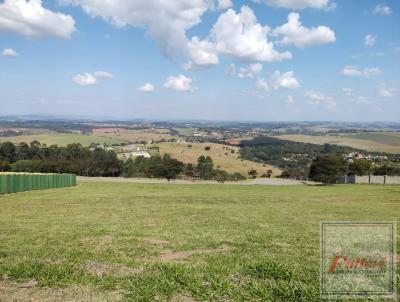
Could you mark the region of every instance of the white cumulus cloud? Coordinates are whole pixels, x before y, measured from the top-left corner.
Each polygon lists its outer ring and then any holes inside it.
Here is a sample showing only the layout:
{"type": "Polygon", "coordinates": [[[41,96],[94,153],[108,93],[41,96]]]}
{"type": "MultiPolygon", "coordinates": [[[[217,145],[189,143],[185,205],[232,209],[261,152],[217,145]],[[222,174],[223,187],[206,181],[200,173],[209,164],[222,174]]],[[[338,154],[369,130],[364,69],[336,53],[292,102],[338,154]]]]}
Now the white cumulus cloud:
{"type": "Polygon", "coordinates": [[[369,47],[374,45],[376,40],[376,36],[370,35],[372,34],[367,34],[364,39],[364,44],[369,47]]]}
{"type": "Polygon", "coordinates": [[[258,63],[251,63],[244,67],[240,67],[238,71],[236,71],[236,66],[232,63],[229,67],[229,74],[233,76],[237,76],[239,78],[253,78],[257,76],[261,73],[262,69],[262,64],[258,63]]]}
{"type": "Polygon", "coordinates": [[[139,91],[146,92],[154,92],[155,90],[155,88],[153,84],[149,83],[146,83],[136,89],[139,91]]]}
{"type": "Polygon", "coordinates": [[[7,48],[3,50],[1,54],[2,56],[13,57],[19,56],[19,52],[18,54],[14,49],[10,48],[7,48]]]}
{"type": "Polygon", "coordinates": [[[370,78],[382,74],[382,72],[379,68],[375,67],[369,67],[362,69],[361,69],[356,66],[353,66],[349,65],[347,66],[346,66],[342,69],[341,74],[348,76],[363,76],[367,78],[370,78]]]}
{"type": "Polygon", "coordinates": [[[52,36],[60,38],[69,38],[75,30],[75,21],[72,16],[56,12],[54,12],[43,7],[41,0],[5,0],[0,6],[0,31],[17,33],[32,38],[40,38],[48,36],[52,36]]]}
{"type": "Polygon", "coordinates": [[[378,94],[383,97],[392,97],[394,94],[395,89],[393,88],[389,88],[384,84],[382,84],[378,90],[378,94]]]}
{"type": "Polygon", "coordinates": [[[233,4],[231,0],[218,0],[218,9],[224,10],[225,9],[229,8],[233,6],[233,4]]]}
{"type": "Polygon", "coordinates": [[[337,104],[336,101],[333,100],[332,97],[327,96],[320,92],[312,90],[305,92],[305,96],[307,100],[306,103],[313,105],[319,105],[324,104],[330,109],[331,109],[335,108],[337,104]]]}
{"type": "MultiPolygon", "coordinates": [[[[327,0],[262,0],[268,5],[277,7],[281,7],[289,9],[300,9],[311,8],[320,9],[331,10],[335,8],[336,8],[336,4],[327,0]]],[[[260,2],[260,0],[255,0],[255,2],[260,2]]]]}
{"type": "Polygon", "coordinates": [[[87,72],[83,74],[78,74],[74,76],[73,77],[72,79],[74,83],[75,83],[82,86],[88,86],[97,85],[98,83],[97,79],[91,73],[87,73],[87,72]]]}
{"type": "Polygon", "coordinates": [[[391,8],[388,5],[384,4],[379,4],[374,8],[373,13],[375,14],[386,15],[390,15],[392,12],[391,8]]]}
{"type": "Polygon", "coordinates": [[[108,72],[104,71],[97,71],[93,73],[86,72],[82,74],[78,74],[74,75],[72,79],[74,83],[75,83],[82,86],[88,86],[97,85],[99,81],[97,80],[101,78],[104,79],[115,79],[114,75],[108,72]]]}
{"type": "Polygon", "coordinates": [[[300,48],[303,48],[319,44],[330,43],[335,42],[336,39],[335,34],[329,27],[323,26],[314,27],[308,28],[303,26],[300,20],[300,14],[292,12],[288,16],[288,22],[274,29],[273,32],[274,35],[282,35],[283,37],[280,41],[280,43],[285,44],[292,44],[300,48]]]}
{"type": "Polygon", "coordinates": [[[289,71],[282,74],[279,70],[276,70],[270,77],[268,81],[267,81],[262,78],[257,78],[256,82],[256,86],[257,88],[268,92],[275,91],[281,89],[295,89],[299,87],[300,87],[300,85],[296,78],[294,77],[294,73],[293,71],[289,71]]]}
{"type": "Polygon", "coordinates": [[[108,72],[104,71],[97,71],[92,74],[97,78],[113,79],[115,78],[114,75],[108,72]]]}
{"type": "Polygon", "coordinates": [[[204,0],[160,0],[156,1],[140,0],[131,1],[123,0],[62,0],[63,3],[81,7],[85,13],[92,17],[100,17],[116,26],[121,27],[129,26],[143,28],[146,30],[146,34],[153,38],[157,43],[160,48],[166,55],[171,56],[185,48],[187,42],[186,31],[195,25],[201,22],[201,16],[215,5],[212,1],[204,0]]]}
{"type": "Polygon", "coordinates": [[[186,48],[187,50],[187,54],[189,61],[184,67],[185,69],[189,69],[205,67],[211,67],[217,65],[219,61],[218,54],[216,50],[215,44],[207,40],[201,41],[197,38],[199,37],[194,36],[187,44],[186,48]]]}
{"type": "Polygon", "coordinates": [[[178,75],[177,77],[173,76],[168,77],[165,82],[163,86],[164,86],[164,88],[170,89],[178,91],[191,91],[192,89],[191,85],[192,83],[192,79],[187,77],[183,75],[178,75]]]}
{"type": "Polygon", "coordinates": [[[382,72],[379,68],[374,67],[370,67],[368,68],[364,68],[363,71],[363,75],[368,78],[371,77],[377,76],[383,73],[382,72]]]}
{"type": "Polygon", "coordinates": [[[267,41],[267,33],[269,32],[269,28],[258,23],[257,19],[253,11],[248,6],[243,6],[238,14],[232,8],[220,15],[211,32],[212,39],[215,42],[217,51],[241,60],[269,62],[280,61],[286,59],[290,59],[292,56],[290,52],[285,52],[281,53],[274,49],[274,43],[267,41]]]}
{"type": "Polygon", "coordinates": [[[349,65],[344,67],[341,72],[343,75],[350,76],[361,76],[362,74],[362,72],[355,66],[351,66],[349,65]]]}

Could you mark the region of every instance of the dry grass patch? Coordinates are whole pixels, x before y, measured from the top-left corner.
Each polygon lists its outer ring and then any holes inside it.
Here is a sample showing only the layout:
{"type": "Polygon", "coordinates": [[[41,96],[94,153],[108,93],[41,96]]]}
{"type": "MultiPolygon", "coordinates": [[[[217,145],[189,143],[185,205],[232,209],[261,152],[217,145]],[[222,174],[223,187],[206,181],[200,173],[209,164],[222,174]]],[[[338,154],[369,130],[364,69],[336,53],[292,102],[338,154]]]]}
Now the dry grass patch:
{"type": "Polygon", "coordinates": [[[92,261],[88,261],[86,264],[86,269],[89,273],[98,277],[108,276],[121,277],[125,277],[129,276],[143,272],[143,268],[133,268],[126,266],[118,264],[114,264],[92,261]]]}
{"type": "Polygon", "coordinates": [[[252,161],[240,159],[240,148],[233,146],[226,146],[221,144],[211,143],[161,143],[156,145],[160,148],[161,155],[168,153],[175,158],[183,162],[196,164],[198,157],[202,155],[212,157],[214,164],[214,168],[221,169],[231,173],[238,172],[247,177],[250,170],[253,169],[257,170],[258,174],[261,175],[270,169],[273,171],[273,175],[280,175],[281,170],[270,165],[258,163],[252,161]],[[205,147],[210,147],[209,151],[205,150],[205,147]]]}
{"type": "Polygon", "coordinates": [[[159,259],[162,261],[181,261],[186,259],[196,254],[202,254],[217,253],[226,252],[230,250],[231,250],[231,248],[227,246],[221,246],[220,248],[216,249],[197,249],[186,251],[174,251],[167,249],[166,249],[162,251],[159,259]]]}
{"type": "Polygon", "coordinates": [[[86,286],[76,286],[68,288],[49,288],[45,287],[43,288],[35,286],[27,287],[20,287],[24,284],[20,284],[6,280],[4,281],[0,281],[0,302],[55,302],[114,302],[122,300],[123,295],[117,291],[101,291],[97,289],[86,286]]]}
{"type": "Polygon", "coordinates": [[[94,135],[104,137],[132,142],[149,141],[158,141],[162,139],[168,140],[173,137],[170,133],[170,130],[166,129],[157,129],[153,128],[143,129],[136,129],[114,128],[99,128],[97,129],[93,129],[92,131],[94,135]]]}

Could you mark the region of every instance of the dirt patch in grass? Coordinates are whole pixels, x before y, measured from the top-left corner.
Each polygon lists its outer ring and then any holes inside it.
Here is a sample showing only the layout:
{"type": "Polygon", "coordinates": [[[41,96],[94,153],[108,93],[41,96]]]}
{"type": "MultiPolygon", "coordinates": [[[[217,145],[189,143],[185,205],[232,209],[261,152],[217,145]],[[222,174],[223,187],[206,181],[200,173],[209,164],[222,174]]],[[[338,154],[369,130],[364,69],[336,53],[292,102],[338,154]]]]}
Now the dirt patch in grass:
{"type": "Polygon", "coordinates": [[[4,281],[0,281],[0,302],[16,301],[43,302],[67,302],[75,301],[84,302],[110,302],[119,301],[123,298],[122,294],[116,291],[105,292],[85,286],[77,286],[69,288],[42,288],[35,285],[30,287],[21,286],[33,280],[18,284],[5,279],[4,281]]]}
{"type": "Polygon", "coordinates": [[[163,245],[168,244],[168,241],[157,239],[152,238],[148,238],[144,237],[145,238],[140,238],[141,241],[142,239],[142,241],[151,245],[159,246],[163,245]]]}
{"type": "Polygon", "coordinates": [[[197,249],[186,251],[174,251],[166,249],[162,251],[161,252],[161,256],[160,254],[159,260],[164,261],[181,261],[186,259],[196,254],[202,254],[217,253],[229,251],[231,248],[227,246],[223,246],[217,249],[197,249]]]}
{"type": "Polygon", "coordinates": [[[187,294],[177,294],[173,296],[170,301],[173,302],[195,302],[198,300],[196,300],[189,295],[187,294]]]}
{"type": "Polygon", "coordinates": [[[86,264],[86,270],[91,274],[99,277],[108,276],[106,275],[117,277],[125,277],[133,275],[139,273],[140,273],[144,270],[141,268],[133,268],[126,266],[118,264],[114,264],[98,262],[94,261],[88,261],[86,264]]]}

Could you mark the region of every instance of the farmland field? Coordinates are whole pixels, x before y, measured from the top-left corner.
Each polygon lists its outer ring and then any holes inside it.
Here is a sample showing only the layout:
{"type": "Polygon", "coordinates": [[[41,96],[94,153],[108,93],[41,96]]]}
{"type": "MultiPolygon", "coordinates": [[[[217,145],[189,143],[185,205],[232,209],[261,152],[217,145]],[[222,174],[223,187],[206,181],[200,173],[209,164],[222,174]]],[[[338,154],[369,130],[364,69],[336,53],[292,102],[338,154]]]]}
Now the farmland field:
{"type": "Polygon", "coordinates": [[[352,147],[369,151],[396,153],[400,153],[400,132],[370,132],[368,133],[349,134],[337,135],[311,136],[307,135],[281,135],[276,137],[284,140],[288,140],[305,143],[322,144],[326,143],[352,147]]]}
{"type": "Polygon", "coordinates": [[[160,148],[160,154],[168,153],[175,158],[186,163],[197,163],[198,157],[202,155],[206,156],[209,155],[213,160],[215,168],[224,170],[230,173],[238,172],[247,177],[249,170],[254,169],[258,172],[259,176],[266,172],[270,169],[273,170],[273,175],[278,175],[282,172],[277,168],[266,164],[262,164],[251,161],[238,158],[240,155],[239,148],[234,146],[227,146],[220,144],[210,143],[161,143],[156,145],[160,148]],[[204,150],[207,146],[211,147],[209,151],[204,150]],[[231,153],[233,149],[235,153],[231,153]],[[187,146],[190,144],[191,147],[187,146]]]}
{"type": "Polygon", "coordinates": [[[85,146],[89,146],[91,143],[95,143],[116,144],[122,142],[122,140],[115,138],[111,138],[92,135],[77,134],[67,133],[57,133],[53,134],[48,134],[26,135],[6,137],[0,137],[0,142],[9,141],[16,143],[23,142],[29,143],[35,140],[48,145],[55,145],[63,146],[74,143],[79,143],[85,146]]]}
{"type": "Polygon", "coordinates": [[[185,185],[82,182],[76,187],[27,192],[0,196],[0,277],[0,301],[251,301],[319,301],[319,230],[321,221],[345,220],[400,221],[400,186],[374,186],[362,185],[273,187],[269,186],[185,185]]]}
{"type": "Polygon", "coordinates": [[[167,140],[171,138],[170,130],[166,129],[155,129],[151,128],[145,129],[135,129],[113,128],[97,128],[92,130],[94,135],[108,138],[121,140],[128,141],[133,143],[136,142],[145,141],[147,142],[152,140],[157,141],[163,139],[167,140]]]}

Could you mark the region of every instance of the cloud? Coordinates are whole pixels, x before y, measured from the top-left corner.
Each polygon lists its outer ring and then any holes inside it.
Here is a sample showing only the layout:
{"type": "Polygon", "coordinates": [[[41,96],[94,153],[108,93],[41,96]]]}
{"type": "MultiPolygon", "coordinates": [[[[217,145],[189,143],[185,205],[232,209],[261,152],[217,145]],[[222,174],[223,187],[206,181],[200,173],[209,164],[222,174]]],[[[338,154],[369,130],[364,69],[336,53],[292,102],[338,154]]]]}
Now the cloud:
{"type": "Polygon", "coordinates": [[[155,90],[155,86],[150,83],[145,83],[145,84],[137,88],[138,91],[147,92],[154,92],[155,90]]]}
{"type": "Polygon", "coordinates": [[[92,74],[97,78],[113,79],[115,78],[114,75],[108,72],[104,71],[97,71],[92,74]]]}
{"type": "Polygon", "coordinates": [[[212,42],[204,40],[205,41],[200,41],[195,35],[187,44],[186,48],[188,57],[190,61],[184,65],[184,69],[189,69],[200,68],[205,67],[205,68],[214,66],[218,64],[219,62],[218,54],[216,50],[215,46],[212,42]]]}
{"type": "Polygon", "coordinates": [[[290,104],[295,104],[296,102],[292,96],[290,95],[288,95],[285,100],[285,103],[290,104]]]}
{"type": "Polygon", "coordinates": [[[375,14],[386,15],[390,15],[392,13],[391,9],[388,5],[384,4],[379,4],[374,8],[373,13],[375,14]]]}
{"type": "Polygon", "coordinates": [[[355,66],[345,66],[341,72],[343,75],[350,76],[361,76],[362,74],[362,72],[355,66]]]}
{"type": "Polygon", "coordinates": [[[302,25],[299,14],[293,12],[288,15],[288,22],[274,29],[273,32],[274,35],[282,35],[283,37],[280,41],[280,43],[285,45],[292,44],[300,48],[303,48],[315,45],[335,42],[336,39],[335,34],[331,29],[325,26],[322,26],[307,28],[302,25]]]}
{"type": "Polygon", "coordinates": [[[211,37],[215,44],[218,52],[228,55],[240,60],[268,62],[279,61],[292,58],[291,52],[285,52],[281,53],[274,49],[274,44],[266,39],[269,28],[258,23],[253,11],[248,6],[242,6],[240,13],[236,13],[232,8],[220,15],[217,21],[214,25],[211,32],[211,37]]]}
{"type": "Polygon", "coordinates": [[[128,26],[144,28],[147,35],[153,38],[159,47],[168,57],[180,52],[184,48],[187,42],[186,31],[201,22],[201,17],[207,10],[212,8],[214,4],[210,1],[206,0],[179,0],[157,1],[139,0],[131,1],[117,0],[113,1],[107,0],[62,0],[62,3],[81,7],[85,13],[92,17],[100,17],[106,21],[118,27],[124,27],[128,26]]]}
{"type": "Polygon", "coordinates": [[[98,83],[97,79],[91,73],[87,73],[87,72],[83,74],[78,74],[74,76],[73,76],[72,80],[77,84],[83,86],[88,86],[97,85],[98,83]]]}
{"type": "Polygon", "coordinates": [[[387,88],[385,84],[382,84],[378,90],[378,95],[382,96],[383,97],[392,97],[394,94],[395,89],[391,88],[387,88]]]}
{"type": "Polygon", "coordinates": [[[14,49],[8,48],[7,48],[3,50],[1,54],[2,56],[13,57],[19,56],[19,52],[18,54],[14,49]]]}
{"type": "Polygon", "coordinates": [[[233,5],[231,1],[232,0],[218,0],[218,9],[224,10],[225,9],[232,7],[233,5]]]}
{"type": "Polygon", "coordinates": [[[32,0],[28,1],[24,0],[5,0],[0,6],[0,31],[17,33],[30,38],[40,38],[50,36],[52,36],[65,39],[70,37],[75,30],[75,21],[72,16],[54,12],[43,7],[41,0],[32,0]]]}
{"type": "Polygon", "coordinates": [[[114,79],[114,75],[108,72],[104,71],[97,71],[93,73],[90,73],[86,72],[83,74],[77,74],[71,79],[77,84],[83,86],[88,86],[97,85],[98,83],[98,79],[102,78],[105,79],[114,79]]]}
{"type": "Polygon", "coordinates": [[[369,67],[362,69],[362,70],[355,66],[351,66],[349,65],[347,66],[346,66],[342,69],[341,74],[348,76],[363,76],[367,78],[370,78],[382,74],[382,72],[379,68],[375,67],[369,67]]]}
{"type": "Polygon", "coordinates": [[[249,64],[245,67],[241,67],[237,73],[235,64],[230,64],[229,69],[229,74],[233,76],[237,76],[239,78],[253,78],[260,74],[262,70],[262,64],[258,63],[253,63],[249,64]]]}
{"type": "Polygon", "coordinates": [[[164,86],[164,88],[170,89],[178,91],[191,91],[192,89],[191,85],[192,83],[192,79],[187,77],[183,75],[180,75],[176,77],[175,76],[171,76],[166,79],[166,81],[163,86],[164,86]]]}
{"type": "Polygon", "coordinates": [[[383,73],[382,72],[379,68],[373,67],[369,67],[371,68],[364,68],[363,73],[364,76],[368,78],[371,77],[377,76],[383,73]]]}
{"type": "MultiPolygon", "coordinates": [[[[328,1],[330,0],[264,0],[263,2],[270,6],[281,7],[289,9],[294,9],[292,10],[299,9],[311,8],[320,9],[331,10],[336,8],[336,4],[331,2],[328,1]]],[[[258,1],[260,0],[256,1],[254,2],[260,2],[258,1]]]]}
{"type": "Polygon", "coordinates": [[[258,78],[256,81],[256,86],[257,88],[268,92],[275,91],[281,89],[295,89],[299,87],[300,87],[300,85],[296,78],[294,77],[294,73],[293,71],[289,71],[285,73],[281,74],[279,70],[276,70],[270,77],[268,82],[266,81],[262,78],[258,78]]]}
{"type": "Polygon", "coordinates": [[[370,35],[372,34],[367,34],[364,39],[364,45],[369,47],[374,45],[376,40],[376,36],[370,35]]]}
{"type": "Polygon", "coordinates": [[[309,100],[306,101],[307,104],[316,105],[326,104],[328,108],[332,109],[336,107],[337,104],[336,103],[332,98],[321,93],[316,91],[310,90],[312,91],[308,91],[305,93],[305,97],[309,100]]]}
{"type": "Polygon", "coordinates": [[[351,88],[342,88],[342,90],[345,96],[348,97],[354,97],[355,95],[354,90],[351,88]]]}

